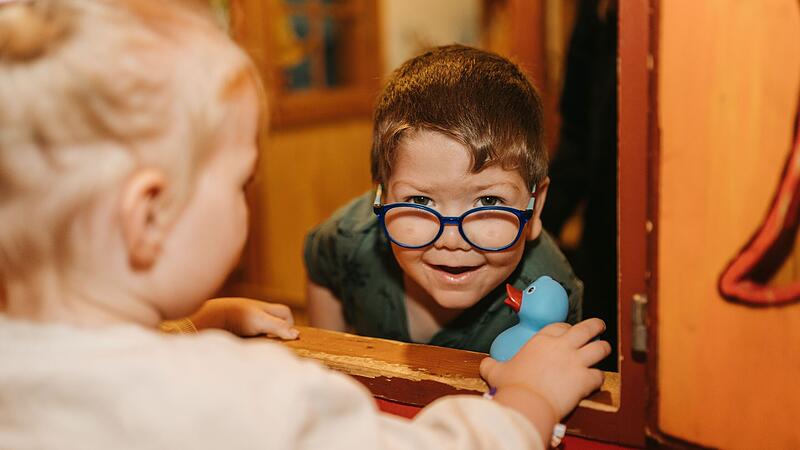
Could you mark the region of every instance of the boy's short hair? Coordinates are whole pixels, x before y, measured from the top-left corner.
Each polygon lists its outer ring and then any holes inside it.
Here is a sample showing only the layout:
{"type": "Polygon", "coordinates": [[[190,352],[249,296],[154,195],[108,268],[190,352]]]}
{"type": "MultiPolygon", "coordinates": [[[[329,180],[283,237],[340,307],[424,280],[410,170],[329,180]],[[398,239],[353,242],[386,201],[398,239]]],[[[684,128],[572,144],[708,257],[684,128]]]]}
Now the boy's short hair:
{"type": "Polygon", "coordinates": [[[159,167],[170,179],[162,207],[167,217],[177,214],[189,196],[197,168],[215,143],[216,136],[231,105],[232,92],[248,75],[258,85],[257,76],[247,56],[224,36],[204,2],[188,0],[18,0],[0,4],[0,282],[33,271],[38,262],[63,258],[76,249],[69,238],[74,219],[105,190],[119,185],[137,167],[159,167]],[[210,67],[197,67],[198,55],[217,62],[210,67]]]}
{"type": "Polygon", "coordinates": [[[436,48],[409,60],[394,71],[379,98],[374,117],[373,138],[371,157],[373,181],[384,185],[390,177],[398,144],[407,133],[423,129],[443,133],[467,147],[471,154],[473,172],[477,172],[489,165],[498,164],[503,168],[517,170],[531,187],[543,180],[547,172],[547,153],[544,140],[542,103],[535,89],[521,70],[509,60],[493,53],[461,45],[451,45],[436,48]]]}

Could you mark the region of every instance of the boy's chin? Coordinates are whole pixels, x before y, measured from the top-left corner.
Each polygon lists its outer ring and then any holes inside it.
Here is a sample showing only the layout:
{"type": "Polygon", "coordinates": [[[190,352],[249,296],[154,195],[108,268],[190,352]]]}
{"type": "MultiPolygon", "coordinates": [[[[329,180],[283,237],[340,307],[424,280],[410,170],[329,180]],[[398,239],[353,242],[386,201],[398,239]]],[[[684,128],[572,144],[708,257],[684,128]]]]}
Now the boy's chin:
{"type": "Polygon", "coordinates": [[[462,310],[467,309],[479,301],[481,297],[472,292],[442,291],[434,292],[432,296],[437,304],[442,307],[447,309],[462,310]]]}

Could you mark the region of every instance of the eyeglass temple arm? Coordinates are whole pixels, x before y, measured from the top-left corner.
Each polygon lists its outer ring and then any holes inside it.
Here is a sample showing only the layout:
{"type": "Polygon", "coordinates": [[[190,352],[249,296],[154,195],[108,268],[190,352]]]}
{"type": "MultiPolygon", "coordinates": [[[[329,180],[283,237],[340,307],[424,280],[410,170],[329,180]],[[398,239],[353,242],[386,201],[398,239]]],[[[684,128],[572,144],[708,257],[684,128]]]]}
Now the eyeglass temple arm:
{"type": "Polygon", "coordinates": [[[376,195],[373,202],[373,207],[375,208],[379,208],[381,207],[382,197],[382,186],[380,183],[377,187],[376,191],[376,195]]]}
{"type": "Polygon", "coordinates": [[[535,196],[537,188],[538,187],[534,184],[531,191],[531,198],[526,209],[527,210],[533,211],[535,204],[536,197],[535,196]]]}

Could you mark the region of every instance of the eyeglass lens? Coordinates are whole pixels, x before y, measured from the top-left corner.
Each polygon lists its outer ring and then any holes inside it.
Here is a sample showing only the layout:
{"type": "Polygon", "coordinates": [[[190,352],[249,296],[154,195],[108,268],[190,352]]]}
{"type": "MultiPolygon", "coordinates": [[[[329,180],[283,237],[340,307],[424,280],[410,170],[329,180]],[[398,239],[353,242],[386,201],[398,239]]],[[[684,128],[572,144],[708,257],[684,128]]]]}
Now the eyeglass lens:
{"type": "MultiPolygon", "coordinates": [[[[486,249],[495,249],[504,247],[512,243],[517,236],[520,228],[519,218],[511,212],[499,210],[483,210],[473,212],[464,217],[462,223],[462,229],[466,237],[473,245],[486,249]]],[[[430,244],[434,240],[440,229],[440,221],[436,215],[426,210],[410,207],[397,207],[387,211],[384,218],[387,231],[392,239],[399,244],[411,247],[418,247],[430,244]]]]}

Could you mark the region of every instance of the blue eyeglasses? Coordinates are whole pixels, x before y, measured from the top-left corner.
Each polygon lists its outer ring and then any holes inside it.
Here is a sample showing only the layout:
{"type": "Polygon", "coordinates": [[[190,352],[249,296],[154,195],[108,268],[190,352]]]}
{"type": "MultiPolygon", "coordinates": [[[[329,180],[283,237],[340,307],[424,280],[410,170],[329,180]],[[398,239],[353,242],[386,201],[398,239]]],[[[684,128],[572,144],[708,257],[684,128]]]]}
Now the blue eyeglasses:
{"type": "Polygon", "coordinates": [[[378,217],[385,234],[391,242],[403,248],[416,249],[432,245],[442,234],[446,225],[457,225],[460,234],[471,246],[483,251],[493,252],[508,249],[517,242],[525,226],[533,215],[536,187],[531,190],[532,196],[525,211],[503,206],[486,206],[470,209],[460,216],[448,217],[427,206],[404,202],[382,205],[382,186],[379,184],[373,204],[373,211],[378,217]]]}

